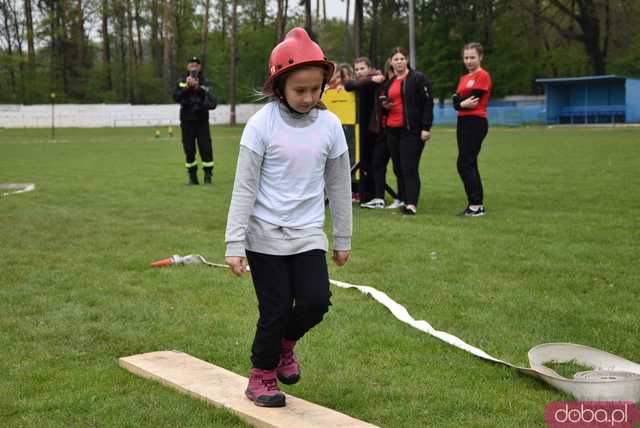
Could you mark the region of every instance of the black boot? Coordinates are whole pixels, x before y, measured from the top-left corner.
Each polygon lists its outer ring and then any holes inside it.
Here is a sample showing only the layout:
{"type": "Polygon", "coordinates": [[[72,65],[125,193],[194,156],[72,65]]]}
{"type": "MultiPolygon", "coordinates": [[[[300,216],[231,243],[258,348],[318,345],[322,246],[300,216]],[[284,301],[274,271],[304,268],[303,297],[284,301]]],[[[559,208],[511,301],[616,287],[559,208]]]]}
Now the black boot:
{"type": "Polygon", "coordinates": [[[204,184],[211,184],[212,182],[212,173],[213,167],[205,167],[203,168],[204,172],[204,184]]]}
{"type": "Polygon", "coordinates": [[[197,167],[189,167],[188,170],[189,180],[187,184],[190,185],[198,185],[199,183],[197,175],[197,167]]]}

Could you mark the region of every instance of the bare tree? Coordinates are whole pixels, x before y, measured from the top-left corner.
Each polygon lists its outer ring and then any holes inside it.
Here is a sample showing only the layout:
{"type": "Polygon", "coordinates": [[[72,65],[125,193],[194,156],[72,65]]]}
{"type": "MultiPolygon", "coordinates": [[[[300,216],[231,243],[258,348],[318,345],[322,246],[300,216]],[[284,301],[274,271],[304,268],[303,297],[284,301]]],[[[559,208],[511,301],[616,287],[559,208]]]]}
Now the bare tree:
{"type": "Polygon", "coordinates": [[[323,16],[323,23],[326,24],[327,17],[326,8],[326,0],[322,0],[323,16]]]}
{"type": "MultiPolygon", "coordinates": [[[[0,27],[0,34],[4,34],[5,41],[7,49],[7,54],[9,58],[12,58],[14,44],[12,26],[12,20],[15,18],[11,12],[10,5],[8,0],[0,0],[0,10],[2,17],[2,27],[0,27]]],[[[8,66],[10,79],[11,93],[16,94],[16,73],[11,60],[8,66]]]]}
{"type": "Polygon", "coordinates": [[[25,22],[27,37],[27,55],[28,61],[30,68],[34,68],[35,62],[34,32],[32,12],[32,5],[31,0],[24,0],[24,4],[25,22]]]}
{"type": "Polygon", "coordinates": [[[237,28],[237,0],[232,0],[231,26],[230,39],[230,70],[229,93],[230,115],[229,122],[231,126],[236,124],[236,69],[237,61],[236,44],[237,28]]]}
{"type": "Polygon", "coordinates": [[[283,17],[283,6],[284,0],[277,0],[276,4],[275,31],[275,42],[278,43],[282,38],[282,25],[281,25],[283,17]]]}
{"type": "Polygon", "coordinates": [[[133,0],[134,8],[134,14],[135,12],[134,19],[136,28],[137,48],[137,57],[140,64],[144,62],[143,57],[142,31],[141,28],[140,4],[140,0],[133,0]]]}
{"type": "Polygon", "coordinates": [[[569,1],[557,0],[549,0],[549,4],[554,11],[560,14],[544,14],[545,20],[564,38],[581,42],[584,46],[591,62],[593,73],[597,75],[606,74],[608,46],[610,33],[610,0],[573,0],[569,1]],[[569,18],[569,25],[565,24],[558,18],[562,16],[569,18]],[[604,18],[604,35],[601,27],[600,16],[604,18]],[[579,30],[575,29],[574,24],[577,24],[579,30]]]}
{"type": "Polygon", "coordinates": [[[118,59],[119,73],[120,77],[115,81],[121,83],[121,97],[127,100],[130,100],[130,83],[128,70],[127,55],[126,33],[127,31],[126,8],[123,2],[125,0],[112,0],[112,9],[114,20],[115,44],[116,54],[118,59]]]}
{"type": "Polygon", "coordinates": [[[354,54],[357,57],[361,56],[362,40],[362,36],[364,20],[363,7],[363,0],[354,0],[354,14],[353,37],[354,54]]]}
{"type": "Polygon", "coordinates": [[[182,61],[185,57],[194,55],[192,51],[185,55],[184,52],[187,47],[188,32],[191,27],[191,23],[189,18],[194,6],[194,0],[173,0],[175,7],[173,10],[173,20],[174,57],[178,61],[182,61]]]}
{"type": "Polygon", "coordinates": [[[135,45],[135,38],[133,32],[133,23],[132,0],[126,0],[127,31],[127,40],[128,44],[127,51],[127,72],[130,83],[128,92],[129,98],[128,102],[133,103],[136,97],[136,72],[138,60],[135,45]]]}
{"type": "Polygon", "coordinates": [[[104,73],[104,85],[105,89],[110,90],[112,89],[111,60],[111,58],[108,18],[109,18],[109,11],[108,0],[102,0],[101,15],[101,25],[102,47],[102,58],[104,73]]]}
{"type": "Polygon", "coordinates": [[[71,49],[67,49],[69,44],[67,26],[67,16],[66,12],[69,8],[68,2],[65,0],[60,0],[55,10],[56,25],[56,29],[60,34],[58,37],[57,54],[60,58],[59,67],[59,73],[62,78],[62,89],[65,94],[69,93],[70,86],[69,75],[69,68],[71,53],[71,49]]]}
{"type": "MultiPolygon", "coordinates": [[[[24,33],[23,28],[24,23],[19,18],[20,13],[18,10],[18,0],[7,1],[9,8],[8,12],[11,13],[12,17],[11,21],[13,25],[14,38],[15,42],[15,48],[18,54],[19,84],[19,98],[24,100],[25,92],[25,80],[24,76],[25,72],[25,64],[23,56],[24,33]]],[[[6,30],[11,31],[11,28],[6,30]]]]}
{"type": "Polygon", "coordinates": [[[220,0],[219,2],[221,22],[221,37],[223,41],[225,40],[226,36],[226,30],[227,4],[227,0],[220,0]]]}
{"type": "Polygon", "coordinates": [[[311,0],[300,0],[299,4],[304,6],[305,14],[305,23],[304,27],[307,32],[313,40],[315,38],[314,35],[312,28],[312,15],[311,0]]]}
{"type": "MultiPolygon", "coordinates": [[[[371,60],[377,63],[379,54],[378,50],[379,42],[379,10],[380,0],[371,0],[371,27],[369,45],[369,50],[368,55],[371,60]]],[[[379,67],[383,65],[378,63],[379,67]]]]}
{"type": "Polygon", "coordinates": [[[133,75],[135,67],[138,61],[137,52],[135,46],[135,38],[133,28],[133,23],[134,17],[132,9],[132,0],[126,0],[127,31],[128,51],[128,57],[129,71],[130,75],[133,75]]]}
{"type": "MultiPolygon", "coordinates": [[[[24,23],[20,20],[19,16],[21,16],[21,11],[18,10],[18,4],[17,0],[5,0],[8,7],[8,12],[11,16],[10,20],[12,24],[12,28],[8,29],[8,31],[13,31],[13,38],[15,42],[15,48],[20,58],[22,58],[23,54],[24,34],[23,27],[24,23]]],[[[21,69],[22,67],[22,59],[20,62],[21,69]]]]}
{"type": "Polygon", "coordinates": [[[287,15],[288,4],[288,0],[277,0],[277,4],[276,21],[275,25],[276,29],[275,36],[277,44],[284,38],[284,32],[286,27],[287,15]]]}
{"type": "Polygon", "coordinates": [[[204,9],[205,7],[204,13],[203,22],[202,43],[201,58],[203,69],[206,62],[206,57],[208,49],[209,22],[209,18],[210,0],[205,0],[204,9]]]}
{"type": "Polygon", "coordinates": [[[343,36],[342,57],[345,58],[347,57],[349,37],[349,27],[350,5],[350,0],[346,0],[346,4],[345,25],[344,34],[343,36]]]}
{"type": "Polygon", "coordinates": [[[163,31],[164,37],[163,72],[164,93],[169,93],[176,79],[175,72],[174,43],[174,34],[173,15],[175,8],[174,0],[164,0],[164,16],[163,21],[164,27],[163,31]]]}
{"type": "MultiPolygon", "coordinates": [[[[551,58],[552,48],[548,33],[544,30],[542,4],[546,0],[533,0],[529,11],[532,17],[532,27],[535,40],[542,44],[543,49],[535,49],[534,52],[536,63],[540,63],[540,55],[544,55],[544,63],[550,65],[552,76],[558,76],[559,72],[557,66],[554,62],[548,60],[551,58]]],[[[529,0],[521,0],[525,2],[529,0]]]]}
{"type": "Polygon", "coordinates": [[[264,28],[266,22],[267,14],[267,7],[266,0],[257,0],[257,8],[258,20],[257,20],[260,28],[264,28]]]}
{"type": "Polygon", "coordinates": [[[151,9],[150,32],[150,39],[149,41],[154,72],[155,77],[162,77],[163,73],[162,60],[162,47],[160,41],[161,35],[160,12],[160,0],[151,0],[151,9]]]}
{"type": "Polygon", "coordinates": [[[76,6],[74,11],[69,15],[71,30],[70,36],[66,43],[65,49],[65,53],[69,53],[69,65],[72,67],[65,69],[76,79],[86,80],[86,74],[81,70],[89,68],[92,62],[88,50],[88,39],[85,30],[85,3],[81,0],[76,0],[76,6]]]}
{"type": "Polygon", "coordinates": [[[59,56],[59,47],[57,27],[57,3],[52,1],[43,1],[37,4],[40,11],[46,18],[48,25],[46,37],[49,38],[50,55],[49,70],[48,74],[49,82],[49,88],[53,91],[57,85],[57,79],[59,68],[60,57],[59,56]]]}

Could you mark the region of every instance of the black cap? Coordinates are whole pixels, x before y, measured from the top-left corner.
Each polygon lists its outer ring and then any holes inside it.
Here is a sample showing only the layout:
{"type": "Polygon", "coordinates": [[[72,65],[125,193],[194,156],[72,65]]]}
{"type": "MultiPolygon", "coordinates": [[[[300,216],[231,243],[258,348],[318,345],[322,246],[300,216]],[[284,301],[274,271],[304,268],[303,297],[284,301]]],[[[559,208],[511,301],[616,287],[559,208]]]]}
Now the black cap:
{"type": "Polygon", "coordinates": [[[201,60],[196,56],[192,56],[188,61],[187,64],[192,63],[196,63],[201,64],[201,60]]]}

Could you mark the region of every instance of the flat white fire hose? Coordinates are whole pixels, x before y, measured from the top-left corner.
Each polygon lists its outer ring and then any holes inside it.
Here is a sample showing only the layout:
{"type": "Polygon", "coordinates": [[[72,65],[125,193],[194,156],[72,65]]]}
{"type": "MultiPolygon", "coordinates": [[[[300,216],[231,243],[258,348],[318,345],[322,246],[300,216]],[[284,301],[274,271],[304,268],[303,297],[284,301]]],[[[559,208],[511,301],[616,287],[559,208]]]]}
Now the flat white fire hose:
{"type": "Polygon", "coordinates": [[[1,196],[5,196],[27,192],[35,190],[35,183],[0,183],[0,190],[13,190],[10,192],[6,192],[1,194],[1,196]]]}
{"type": "MultiPolygon", "coordinates": [[[[582,401],[640,401],[640,365],[607,352],[586,346],[569,343],[548,343],[535,346],[528,353],[530,367],[517,366],[492,356],[481,350],[446,332],[437,330],[424,320],[415,320],[409,313],[406,308],[393,300],[387,294],[372,287],[352,284],[330,279],[331,284],[341,288],[354,288],[370,296],[389,309],[397,319],[447,343],[483,359],[511,367],[524,374],[540,379],[554,387],[582,401]],[[594,368],[593,370],[576,373],[573,379],[567,379],[544,365],[546,363],[570,363],[570,362],[594,368]]],[[[209,266],[227,268],[227,265],[208,262],[205,258],[199,255],[175,256],[152,263],[153,268],[177,264],[204,264],[209,266]]]]}
{"type": "Polygon", "coordinates": [[[538,378],[558,389],[572,395],[578,400],[589,401],[640,401],[640,364],[594,348],[570,343],[548,343],[539,345],[531,349],[528,353],[530,367],[520,367],[494,357],[451,334],[434,329],[429,323],[423,320],[416,321],[403,306],[394,301],[386,294],[372,287],[355,285],[330,279],[332,284],[342,288],[355,288],[366,294],[370,295],[377,301],[387,307],[396,318],[451,345],[484,359],[511,367],[527,375],[538,378]],[[576,373],[573,379],[567,379],[543,364],[552,362],[557,363],[567,363],[571,362],[591,367],[595,370],[576,373]]]}

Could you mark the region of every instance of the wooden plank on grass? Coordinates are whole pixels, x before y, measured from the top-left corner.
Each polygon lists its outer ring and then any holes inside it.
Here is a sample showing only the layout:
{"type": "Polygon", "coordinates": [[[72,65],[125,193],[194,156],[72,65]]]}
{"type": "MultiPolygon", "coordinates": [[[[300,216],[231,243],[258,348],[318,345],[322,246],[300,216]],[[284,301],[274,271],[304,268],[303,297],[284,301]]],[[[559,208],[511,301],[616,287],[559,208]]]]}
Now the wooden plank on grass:
{"type": "Polygon", "coordinates": [[[120,366],[135,374],[145,378],[156,380],[189,395],[202,399],[215,405],[229,410],[245,421],[257,427],[277,428],[281,427],[312,428],[318,427],[355,428],[370,428],[376,426],[287,394],[287,405],[283,408],[263,408],[254,405],[244,394],[248,379],[207,362],[178,351],[160,351],[119,358],[120,366]]]}

